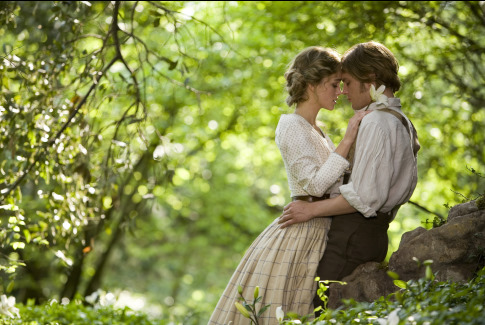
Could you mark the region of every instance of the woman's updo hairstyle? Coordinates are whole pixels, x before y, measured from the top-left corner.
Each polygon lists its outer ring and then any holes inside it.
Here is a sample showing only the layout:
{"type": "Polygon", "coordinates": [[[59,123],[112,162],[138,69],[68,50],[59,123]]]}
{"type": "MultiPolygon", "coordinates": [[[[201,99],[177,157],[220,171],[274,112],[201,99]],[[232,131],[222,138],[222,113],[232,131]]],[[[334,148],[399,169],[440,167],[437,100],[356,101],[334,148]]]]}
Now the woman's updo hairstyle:
{"type": "Polygon", "coordinates": [[[288,97],[286,99],[286,103],[290,106],[306,101],[308,99],[306,92],[308,85],[317,85],[325,78],[339,71],[340,71],[340,57],[336,50],[315,46],[304,49],[290,62],[289,67],[284,76],[286,80],[286,89],[288,93],[288,97]]]}

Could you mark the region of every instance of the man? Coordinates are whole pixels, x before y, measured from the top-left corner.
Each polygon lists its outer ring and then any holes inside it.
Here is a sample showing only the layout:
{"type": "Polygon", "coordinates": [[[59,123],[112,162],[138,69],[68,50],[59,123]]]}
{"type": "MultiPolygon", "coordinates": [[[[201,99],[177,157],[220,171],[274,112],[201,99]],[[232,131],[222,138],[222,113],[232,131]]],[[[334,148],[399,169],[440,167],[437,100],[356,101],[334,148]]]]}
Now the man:
{"type": "MultiPolygon", "coordinates": [[[[283,228],[295,223],[304,222],[315,217],[333,217],[332,224],[328,236],[327,246],[318,268],[317,275],[322,280],[340,280],[352,273],[358,265],[371,261],[382,262],[387,255],[388,243],[387,231],[389,224],[394,218],[400,206],[409,200],[416,186],[417,180],[417,165],[416,154],[419,149],[419,145],[414,127],[401,110],[400,99],[393,96],[400,87],[398,73],[399,65],[393,54],[382,44],[375,42],[368,42],[355,45],[345,53],[342,59],[342,69],[343,93],[351,103],[354,110],[369,110],[374,111],[362,120],[356,142],[354,158],[349,157],[352,168],[349,182],[339,187],[341,195],[330,199],[315,202],[295,201],[286,206],[279,222],[283,228]],[[384,92],[379,95],[379,89],[382,85],[386,86],[384,92]]],[[[315,307],[322,304],[317,295],[314,301],[315,307]]]]}

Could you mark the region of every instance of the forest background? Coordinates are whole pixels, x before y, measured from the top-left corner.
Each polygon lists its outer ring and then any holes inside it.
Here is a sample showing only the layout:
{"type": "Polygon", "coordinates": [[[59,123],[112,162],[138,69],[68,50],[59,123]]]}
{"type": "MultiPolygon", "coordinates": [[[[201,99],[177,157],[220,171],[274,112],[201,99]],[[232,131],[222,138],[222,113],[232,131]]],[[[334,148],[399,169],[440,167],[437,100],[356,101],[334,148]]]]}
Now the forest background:
{"type": "MultiPolygon", "coordinates": [[[[402,88],[397,94],[417,129],[422,148],[419,154],[419,182],[410,203],[402,206],[390,229],[391,238],[389,255],[397,249],[402,233],[420,226],[428,227],[445,220],[449,207],[483,194],[485,104],[485,3],[480,1],[364,1],[360,2],[184,1],[95,2],[81,1],[10,1],[0,3],[0,34],[2,41],[0,127],[0,293],[15,296],[19,303],[35,298],[37,302],[88,295],[100,289],[114,293],[120,301],[155,315],[176,315],[194,318],[204,325],[247,246],[281,211],[290,198],[284,166],[273,136],[280,115],[292,111],[285,104],[284,73],[289,60],[306,47],[316,45],[333,48],[342,53],[353,44],[374,40],[385,44],[399,59],[402,88]]],[[[341,140],[353,111],[343,95],[332,112],[323,111],[318,117],[336,144],[341,140]]]]}

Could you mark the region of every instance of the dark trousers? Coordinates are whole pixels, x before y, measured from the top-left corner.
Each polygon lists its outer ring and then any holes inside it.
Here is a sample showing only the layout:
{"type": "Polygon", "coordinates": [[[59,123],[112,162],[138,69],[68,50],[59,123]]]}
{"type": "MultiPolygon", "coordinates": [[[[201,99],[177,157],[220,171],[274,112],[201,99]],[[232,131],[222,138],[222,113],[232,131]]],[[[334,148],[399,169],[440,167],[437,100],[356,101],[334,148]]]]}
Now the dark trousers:
{"type": "MultiPolygon", "coordinates": [[[[317,276],[322,280],[340,280],[349,275],[361,264],[372,261],[381,262],[386,258],[388,247],[388,239],[387,232],[392,215],[378,212],[377,217],[366,218],[359,212],[349,214],[334,216],[332,222],[328,236],[328,240],[326,249],[317,269],[317,276]]],[[[321,299],[316,295],[314,299],[314,307],[323,306],[321,299]]]]}

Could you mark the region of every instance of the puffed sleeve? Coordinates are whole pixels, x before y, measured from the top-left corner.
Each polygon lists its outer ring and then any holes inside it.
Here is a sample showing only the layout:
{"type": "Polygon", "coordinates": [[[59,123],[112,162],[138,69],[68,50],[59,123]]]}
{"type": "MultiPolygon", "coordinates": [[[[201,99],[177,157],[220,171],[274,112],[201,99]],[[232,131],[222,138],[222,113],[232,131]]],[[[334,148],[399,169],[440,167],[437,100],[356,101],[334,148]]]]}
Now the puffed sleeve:
{"type": "Polygon", "coordinates": [[[385,203],[388,199],[390,190],[393,171],[392,148],[391,137],[380,127],[378,123],[371,122],[366,124],[361,124],[357,139],[355,155],[351,178],[349,183],[341,186],[339,188],[342,195],[349,203],[352,206],[366,217],[371,217],[376,215],[379,210],[385,203]]]}
{"type": "Polygon", "coordinates": [[[323,144],[319,144],[312,136],[311,128],[294,121],[287,121],[279,125],[276,134],[276,141],[281,153],[287,169],[287,173],[291,173],[303,190],[309,195],[320,197],[340,178],[345,170],[350,165],[347,160],[335,152],[327,153],[329,159],[322,165],[317,156],[316,152],[319,150],[328,150],[323,144]]]}

